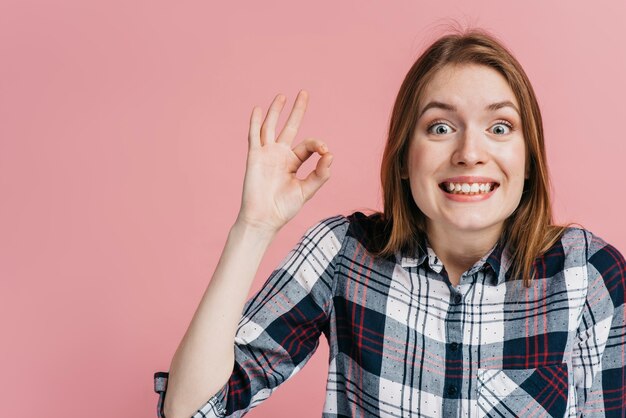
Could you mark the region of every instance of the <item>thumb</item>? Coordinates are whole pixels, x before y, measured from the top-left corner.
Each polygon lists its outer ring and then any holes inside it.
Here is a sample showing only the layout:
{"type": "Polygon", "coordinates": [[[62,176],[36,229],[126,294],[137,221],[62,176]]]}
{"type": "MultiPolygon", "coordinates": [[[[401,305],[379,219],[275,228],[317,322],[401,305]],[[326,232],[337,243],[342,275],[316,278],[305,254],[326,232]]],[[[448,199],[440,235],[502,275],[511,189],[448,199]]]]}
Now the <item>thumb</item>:
{"type": "Polygon", "coordinates": [[[331,153],[327,152],[317,162],[315,170],[311,171],[308,175],[302,182],[302,188],[305,201],[308,201],[330,177],[330,166],[332,162],[333,156],[331,153]]]}

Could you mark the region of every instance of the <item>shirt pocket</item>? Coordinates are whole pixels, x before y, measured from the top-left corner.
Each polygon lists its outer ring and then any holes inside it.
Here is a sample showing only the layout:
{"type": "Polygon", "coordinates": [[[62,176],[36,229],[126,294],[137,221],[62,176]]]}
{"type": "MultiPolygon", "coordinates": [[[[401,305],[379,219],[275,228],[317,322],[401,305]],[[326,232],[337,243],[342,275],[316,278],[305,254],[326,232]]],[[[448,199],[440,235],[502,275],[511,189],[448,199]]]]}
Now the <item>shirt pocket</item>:
{"type": "Polygon", "coordinates": [[[477,405],[479,417],[517,417],[521,416],[534,418],[545,417],[552,417],[561,418],[566,416],[568,401],[568,371],[566,362],[552,365],[541,366],[533,369],[478,369],[477,382],[477,405]]]}

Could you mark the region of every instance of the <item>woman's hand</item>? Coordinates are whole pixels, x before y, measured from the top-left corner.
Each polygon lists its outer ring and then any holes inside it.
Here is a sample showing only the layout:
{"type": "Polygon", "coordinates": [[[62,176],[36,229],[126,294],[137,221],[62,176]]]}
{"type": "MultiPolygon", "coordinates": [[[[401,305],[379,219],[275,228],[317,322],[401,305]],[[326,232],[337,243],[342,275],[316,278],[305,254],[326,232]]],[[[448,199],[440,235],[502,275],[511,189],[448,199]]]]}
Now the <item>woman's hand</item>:
{"type": "Polygon", "coordinates": [[[250,120],[249,145],[242,197],[242,202],[237,221],[274,234],[290,220],[330,177],[330,165],[333,157],[323,142],[317,139],[308,138],[292,148],[292,143],[297,133],[307,105],[308,93],[302,89],[298,95],[288,119],[279,136],[275,137],[276,126],[279,115],[283,108],[286,98],[280,94],[276,96],[269,109],[265,119],[261,125],[262,109],[254,106],[250,120]],[[305,179],[301,180],[296,177],[297,170],[315,152],[322,156],[317,162],[315,170],[311,171],[305,179]]]}

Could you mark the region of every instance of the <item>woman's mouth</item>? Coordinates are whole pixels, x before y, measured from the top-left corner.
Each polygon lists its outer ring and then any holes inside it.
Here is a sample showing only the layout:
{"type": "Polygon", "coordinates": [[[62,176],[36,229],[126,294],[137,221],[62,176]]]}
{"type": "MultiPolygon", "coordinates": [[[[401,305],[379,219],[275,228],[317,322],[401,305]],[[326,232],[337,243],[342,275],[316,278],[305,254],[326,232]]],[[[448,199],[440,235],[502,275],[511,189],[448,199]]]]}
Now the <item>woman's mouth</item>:
{"type": "Polygon", "coordinates": [[[445,193],[453,195],[469,196],[480,195],[487,195],[489,194],[499,187],[499,184],[495,182],[489,183],[460,183],[444,182],[438,185],[445,193]]]}

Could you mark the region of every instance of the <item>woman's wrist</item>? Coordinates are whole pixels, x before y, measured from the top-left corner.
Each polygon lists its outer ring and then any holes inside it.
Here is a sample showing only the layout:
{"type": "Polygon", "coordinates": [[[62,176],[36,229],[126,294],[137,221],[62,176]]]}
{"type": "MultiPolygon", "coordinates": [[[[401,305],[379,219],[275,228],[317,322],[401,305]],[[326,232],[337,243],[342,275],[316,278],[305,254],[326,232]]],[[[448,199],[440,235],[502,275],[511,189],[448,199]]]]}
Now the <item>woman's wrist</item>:
{"type": "Polygon", "coordinates": [[[231,233],[235,234],[240,238],[253,238],[265,241],[272,241],[279,229],[274,228],[267,225],[255,224],[240,218],[237,219],[231,228],[231,233]]]}

